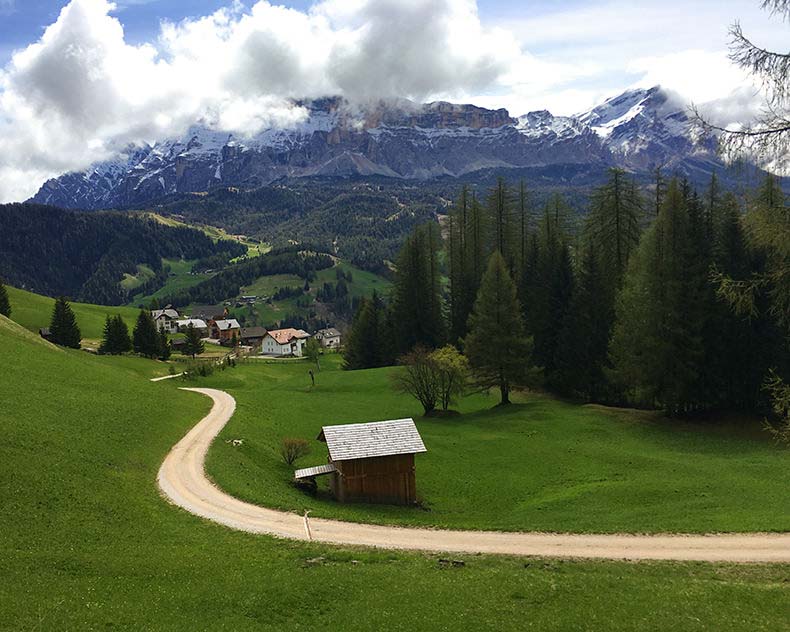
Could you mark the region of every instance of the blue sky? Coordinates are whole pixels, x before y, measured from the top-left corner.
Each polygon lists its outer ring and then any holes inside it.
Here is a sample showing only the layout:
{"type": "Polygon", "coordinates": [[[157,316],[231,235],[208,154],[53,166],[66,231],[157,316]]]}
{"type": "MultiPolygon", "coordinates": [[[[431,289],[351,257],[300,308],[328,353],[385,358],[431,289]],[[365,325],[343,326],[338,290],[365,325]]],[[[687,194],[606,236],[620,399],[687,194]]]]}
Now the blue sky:
{"type": "Polygon", "coordinates": [[[0,201],[23,198],[33,193],[45,179],[111,158],[128,146],[181,134],[196,120],[236,134],[255,134],[263,128],[294,125],[306,115],[291,99],[338,94],[353,102],[400,96],[418,101],[442,99],[510,110],[514,116],[542,108],[564,116],[579,113],[629,88],[662,85],[681,104],[712,104],[721,125],[742,122],[754,115],[761,95],[750,79],[727,60],[727,29],[737,18],[758,44],[785,51],[789,25],[759,9],[759,0],[641,0],[635,3],[612,0],[325,0],[285,2],[284,6],[262,0],[116,0],[0,0],[0,201]]]}

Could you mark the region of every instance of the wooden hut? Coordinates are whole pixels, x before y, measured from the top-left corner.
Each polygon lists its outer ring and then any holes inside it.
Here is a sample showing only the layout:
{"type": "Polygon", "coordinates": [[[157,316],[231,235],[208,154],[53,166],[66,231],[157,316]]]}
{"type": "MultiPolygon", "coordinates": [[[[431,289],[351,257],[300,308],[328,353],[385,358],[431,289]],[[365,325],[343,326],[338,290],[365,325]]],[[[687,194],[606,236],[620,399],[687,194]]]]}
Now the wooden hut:
{"type": "Polygon", "coordinates": [[[327,443],[329,464],[297,471],[295,477],[302,480],[324,474],[330,475],[330,488],[339,502],[364,502],[408,505],[416,503],[415,464],[415,454],[427,451],[412,419],[403,419],[368,423],[325,426],[317,438],[327,443]]]}

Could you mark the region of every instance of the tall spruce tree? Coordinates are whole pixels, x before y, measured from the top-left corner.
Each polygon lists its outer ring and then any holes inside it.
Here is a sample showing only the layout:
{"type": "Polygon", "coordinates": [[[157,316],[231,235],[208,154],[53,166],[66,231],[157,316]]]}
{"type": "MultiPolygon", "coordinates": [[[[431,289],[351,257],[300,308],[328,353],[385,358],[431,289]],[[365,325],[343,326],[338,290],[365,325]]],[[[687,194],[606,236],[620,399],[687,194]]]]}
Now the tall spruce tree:
{"type": "Polygon", "coordinates": [[[560,333],[569,308],[573,290],[573,274],[566,227],[568,209],[562,197],[554,195],[547,203],[539,228],[537,259],[532,291],[530,295],[527,311],[528,329],[534,337],[536,363],[543,367],[546,376],[550,381],[553,376],[556,351],[560,333]]]}
{"type": "Polygon", "coordinates": [[[170,359],[172,353],[172,349],[170,341],[167,335],[163,329],[159,331],[158,336],[157,357],[161,360],[166,360],[170,359]]]}
{"type": "Polygon", "coordinates": [[[9,318],[11,314],[11,307],[9,298],[7,290],[1,279],[0,279],[0,314],[9,318]]]}
{"type": "Polygon", "coordinates": [[[691,229],[687,205],[689,197],[675,179],[669,185],[659,217],[646,233],[632,259],[617,306],[617,317],[611,345],[611,356],[615,371],[614,375],[620,385],[626,388],[631,399],[639,402],[661,406],[671,415],[696,408],[698,401],[693,389],[697,383],[703,351],[697,309],[699,298],[696,292],[691,229]]]}
{"type": "Polygon", "coordinates": [[[498,388],[500,392],[500,404],[510,404],[510,393],[513,388],[524,384],[532,367],[531,340],[526,334],[520,306],[518,302],[516,286],[508,270],[506,262],[497,250],[490,259],[487,270],[483,278],[469,323],[469,332],[464,340],[464,349],[478,385],[485,389],[498,388]]]}
{"type": "Polygon", "coordinates": [[[605,278],[604,272],[593,247],[587,247],[583,254],[575,290],[557,342],[553,373],[550,386],[562,394],[590,401],[598,401],[606,398],[608,389],[606,371],[608,364],[608,347],[614,315],[614,302],[611,296],[612,290],[609,280],[605,278]]]}
{"type": "Polygon", "coordinates": [[[132,344],[127,325],[120,315],[112,316],[108,315],[105,322],[102,342],[99,348],[99,353],[110,354],[121,354],[132,350],[132,344]]]}
{"type": "Polygon", "coordinates": [[[189,322],[185,330],[185,341],[181,351],[185,355],[191,356],[193,359],[204,352],[205,347],[199,331],[194,326],[192,322],[189,322]]]}
{"type": "Polygon", "coordinates": [[[487,203],[487,209],[491,230],[491,240],[490,251],[499,251],[505,260],[512,276],[516,268],[518,257],[517,241],[515,239],[518,234],[514,213],[513,202],[511,193],[504,178],[498,177],[495,185],[489,192],[487,203]]]}
{"type": "Polygon", "coordinates": [[[149,358],[156,358],[160,356],[161,346],[159,334],[156,324],[148,310],[142,309],[139,314],[133,332],[133,348],[136,353],[149,358]]]}
{"type": "Polygon", "coordinates": [[[50,326],[50,331],[51,341],[59,345],[71,348],[79,349],[81,345],[81,333],[74,313],[69,303],[65,297],[60,297],[55,301],[50,326]]]}
{"type": "Polygon", "coordinates": [[[356,314],[344,348],[344,369],[351,370],[374,368],[384,366],[391,362],[390,351],[390,335],[386,309],[375,292],[372,297],[362,299],[356,314]]]}
{"type": "Polygon", "coordinates": [[[435,348],[441,345],[444,339],[444,330],[441,279],[439,264],[439,255],[441,247],[438,226],[432,222],[418,228],[414,233],[407,238],[398,257],[393,292],[392,310],[393,321],[396,325],[396,352],[401,355],[419,344],[429,348],[435,348]]]}

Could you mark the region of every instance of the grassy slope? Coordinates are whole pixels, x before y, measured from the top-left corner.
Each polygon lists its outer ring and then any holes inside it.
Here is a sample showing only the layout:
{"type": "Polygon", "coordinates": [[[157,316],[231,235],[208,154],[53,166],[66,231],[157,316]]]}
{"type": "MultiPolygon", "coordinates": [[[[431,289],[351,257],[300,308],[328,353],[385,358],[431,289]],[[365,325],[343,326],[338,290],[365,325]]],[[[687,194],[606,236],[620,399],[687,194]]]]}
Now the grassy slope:
{"type": "Polygon", "coordinates": [[[130,306],[149,305],[152,299],[161,299],[171,295],[181,290],[190,288],[207,279],[211,278],[212,274],[191,274],[191,270],[194,260],[188,260],[164,259],[163,264],[170,266],[170,273],[164,286],[163,286],[153,293],[148,295],[137,294],[130,302],[130,306]]]}
{"type": "MultiPolygon", "coordinates": [[[[49,326],[54,303],[54,299],[11,287],[7,287],[12,309],[12,319],[31,331],[37,332],[39,328],[49,326]]],[[[106,316],[110,315],[121,314],[130,329],[134,326],[138,313],[137,309],[119,306],[104,306],[88,304],[72,303],[72,307],[75,313],[83,338],[87,340],[96,341],[101,339],[106,316]]]]}
{"type": "Polygon", "coordinates": [[[634,412],[615,414],[591,407],[580,407],[537,395],[506,409],[490,409],[496,400],[479,396],[468,397],[462,404],[463,416],[453,419],[418,419],[420,410],[415,400],[393,393],[387,378],[392,369],[346,373],[337,369],[337,356],[327,356],[315,390],[310,392],[306,364],[250,365],[210,378],[205,384],[225,388],[239,400],[238,412],[221,437],[245,439],[242,448],[219,442],[209,454],[208,471],[225,490],[256,503],[291,509],[311,509],[315,516],[334,516],[354,520],[462,528],[602,532],[689,532],[790,530],[790,474],[787,450],[777,447],[764,433],[674,422],[634,412]],[[285,435],[311,439],[314,453],[298,462],[299,467],[325,462],[326,446],[314,440],[322,425],[414,416],[430,452],[417,457],[417,487],[427,509],[339,505],[325,497],[311,498],[289,485],[292,472],[277,456],[278,440],[285,435]]]}
{"type": "MultiPolygon", "coordinates": [[[[391,286],[390,282],[381,276],[360,269],[341,261],[334,267],[318,271],[316,275],[316,280],[311,283],[311,294],[315,294],[324,282],[337,283],[336,268],[340,267],[343,271],[352,273],[352,282],[348,285],[350,296],[369,296],[375,291],[381,295],[387,293],[391,286]]],[[[277,288],[288,287],[303,287],[305,281],[296,275],[288,274],[280,274],[261,277],[251,284],[241,289],[240,295],[269,296],[273,295],[277,288]]],[[[297,306],[297,298],[291,298],[267,303],[258,303],[255,307],[259,315],[259,322],[265,325],[269,325],[290,315],[306,314],[307,310],[297,306]]],[[[238,316],[250,308],[244,308],[232,309],[233,314],[238,316]]]]}
{"type": "Polygon", "coordinates": [[[155,475],[165,453],[210,406],[206,398],[175,390],[171,383],[152,384],[145,379],[153,364],[143,360],[109,358],[56,349],[0,316],[0,352],[6,373],[0,384],[0,493],[4,503],[0,518],[0,629],[82,629],[254,630],[395,629],[456,630],[461,620],[465,629],[495,630],[603,628],[607,629],[786,630],[790,614],[788,567],[650,563],[563,562],[470,556],[464,569],[440,569],[436,556],[329,548],[237,533],[206,522],[168,505],[155,490],[155,475]]]}

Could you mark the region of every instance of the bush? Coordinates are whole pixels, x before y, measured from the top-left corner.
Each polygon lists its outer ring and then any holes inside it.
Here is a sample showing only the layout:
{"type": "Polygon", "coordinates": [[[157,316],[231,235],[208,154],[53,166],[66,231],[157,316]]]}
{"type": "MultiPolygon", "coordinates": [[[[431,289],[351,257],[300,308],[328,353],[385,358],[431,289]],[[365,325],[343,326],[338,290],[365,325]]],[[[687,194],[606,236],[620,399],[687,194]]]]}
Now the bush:
{"type": "Polygon", "coordinates": [[[280,450],[280,454],[287,465],[291,465],[300,458],[309,454],[310,452],[310,446],[307,440],[299,438],[284,438],[281,443],[280,450]]]}

